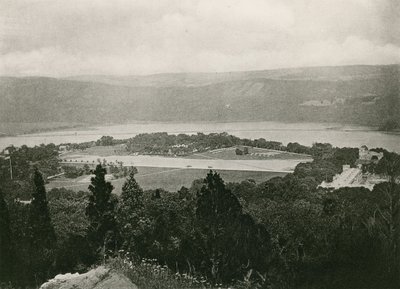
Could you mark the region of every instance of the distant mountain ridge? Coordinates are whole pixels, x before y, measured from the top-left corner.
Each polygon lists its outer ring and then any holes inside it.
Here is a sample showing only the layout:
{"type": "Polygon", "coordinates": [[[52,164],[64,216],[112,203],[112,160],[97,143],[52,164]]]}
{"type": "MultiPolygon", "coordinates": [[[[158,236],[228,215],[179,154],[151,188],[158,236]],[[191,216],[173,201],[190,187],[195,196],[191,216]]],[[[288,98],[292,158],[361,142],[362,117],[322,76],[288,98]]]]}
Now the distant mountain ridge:
{"type": "Polygon", "coordinates": [[[342,123],[379,126],[388,117],[400,120],[400,98],[399,94],[400,74],[400,65],[388,65],[384,66],[359,66],[321,67],[222,73],[192,73],[160,74],[144,76],[79,76],[64,78],[34,77],[0,77],[0,122],[34,122],[65,121],[90,123],[113,122],[123,122],[139,120],[156,121],[287,121],[338,122],[342,123]]]}
{"type": "Polygon", "coordinates": [[[256,78],[269,79],[306,80],[327,80],[334,81],[339,80],[362,79],[367,79],[389,74],[394,70],[398,69],[398,65],[384,65],[380,66],[362,65],[356,65],[352,66],[337,66],[313,67],[277,69],[273,70],[246,71],[206,73],[163,73],[139,76],[140,75],[127,76],[93,75],[85,75],[66,77],[67,80],[74,80],[88,82],[95,82],[116,85],[133,86],[131,87],[144,86],[170,87],[172,86],[201,86],[223,82],[254,79],[256,78]]]}

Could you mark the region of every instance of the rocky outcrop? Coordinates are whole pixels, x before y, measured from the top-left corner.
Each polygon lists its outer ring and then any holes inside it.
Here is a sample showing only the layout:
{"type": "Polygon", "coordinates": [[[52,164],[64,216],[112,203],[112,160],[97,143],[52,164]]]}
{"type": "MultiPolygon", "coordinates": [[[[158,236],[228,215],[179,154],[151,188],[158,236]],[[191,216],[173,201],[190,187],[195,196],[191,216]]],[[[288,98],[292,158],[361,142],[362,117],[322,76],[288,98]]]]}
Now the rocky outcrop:
{"type": "Polygon", "coordinates": [[[139,289],[128,278],[109,269],[102,266],[97,268],[89,271],[89,272],[82,274],[77,273],[73,274],[62,274],[58,275],[54,278],[43,284],[39,289],[112,289],[116,288],[121,289],[139,289]]]}

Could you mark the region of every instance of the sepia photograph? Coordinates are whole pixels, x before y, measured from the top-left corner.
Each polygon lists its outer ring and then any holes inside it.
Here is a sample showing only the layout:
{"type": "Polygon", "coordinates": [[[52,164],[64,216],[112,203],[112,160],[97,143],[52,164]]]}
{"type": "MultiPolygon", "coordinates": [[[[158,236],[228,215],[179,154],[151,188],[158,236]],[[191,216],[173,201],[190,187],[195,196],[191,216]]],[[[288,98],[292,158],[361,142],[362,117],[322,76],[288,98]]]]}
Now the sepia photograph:
{"type": "Polygon", "coordinates": [[[0,289],[400,289],[400,0],[0,0],[0,289]]]}

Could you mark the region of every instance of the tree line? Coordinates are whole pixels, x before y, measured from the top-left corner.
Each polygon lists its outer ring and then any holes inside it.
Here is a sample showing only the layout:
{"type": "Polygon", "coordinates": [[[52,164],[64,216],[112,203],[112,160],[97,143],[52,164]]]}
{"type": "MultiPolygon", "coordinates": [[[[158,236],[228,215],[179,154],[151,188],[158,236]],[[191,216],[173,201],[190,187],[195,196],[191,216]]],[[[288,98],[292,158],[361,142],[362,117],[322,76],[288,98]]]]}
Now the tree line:
{"type": "Polygon", "coordinates": [[[125,144],[127,152],[132,153],[166,155],[170,154],[179,155],[187,155],[196,152],[203,152],[223,148],[228,148],[234,146],[245,146],[275,150],[284,151],[293,153],[306,154],[314,156],[322,153],[322,151],[334,151],[332,145],[325,143],[314,143],[311,147],[302,145],[296,142],[289,142],[286,146],[277,141],[268,141],[263,138],[255,139],[238,138],[225,132],[219,133],[212,133],[208,134],[200,133],[190,135],[186,134],[169,134],[165,132],[159,132],[155,133],[142,133],[128,139],[115,139],[111,136],[103,136],[96,141],[86,142],[78,144],[65,144],[72,150],[84,150],[91,147],[98,146],[112,146],[125,144]]]}

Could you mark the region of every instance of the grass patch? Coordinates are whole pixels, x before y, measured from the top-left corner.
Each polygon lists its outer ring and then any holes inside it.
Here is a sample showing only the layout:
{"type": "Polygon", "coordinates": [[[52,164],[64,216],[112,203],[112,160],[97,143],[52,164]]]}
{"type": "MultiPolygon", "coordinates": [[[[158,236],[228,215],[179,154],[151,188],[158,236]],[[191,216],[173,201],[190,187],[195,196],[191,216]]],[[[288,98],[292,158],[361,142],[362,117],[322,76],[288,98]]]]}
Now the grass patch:
{"type": "Polygon", "coordinates": [[[95,146],[86,149],[82,152],[91,155],[95,155],[101,157],[119,155],[127,155],[129,154],[126,149],[124,145],[116,145],[112,146],[95,146]]]}

